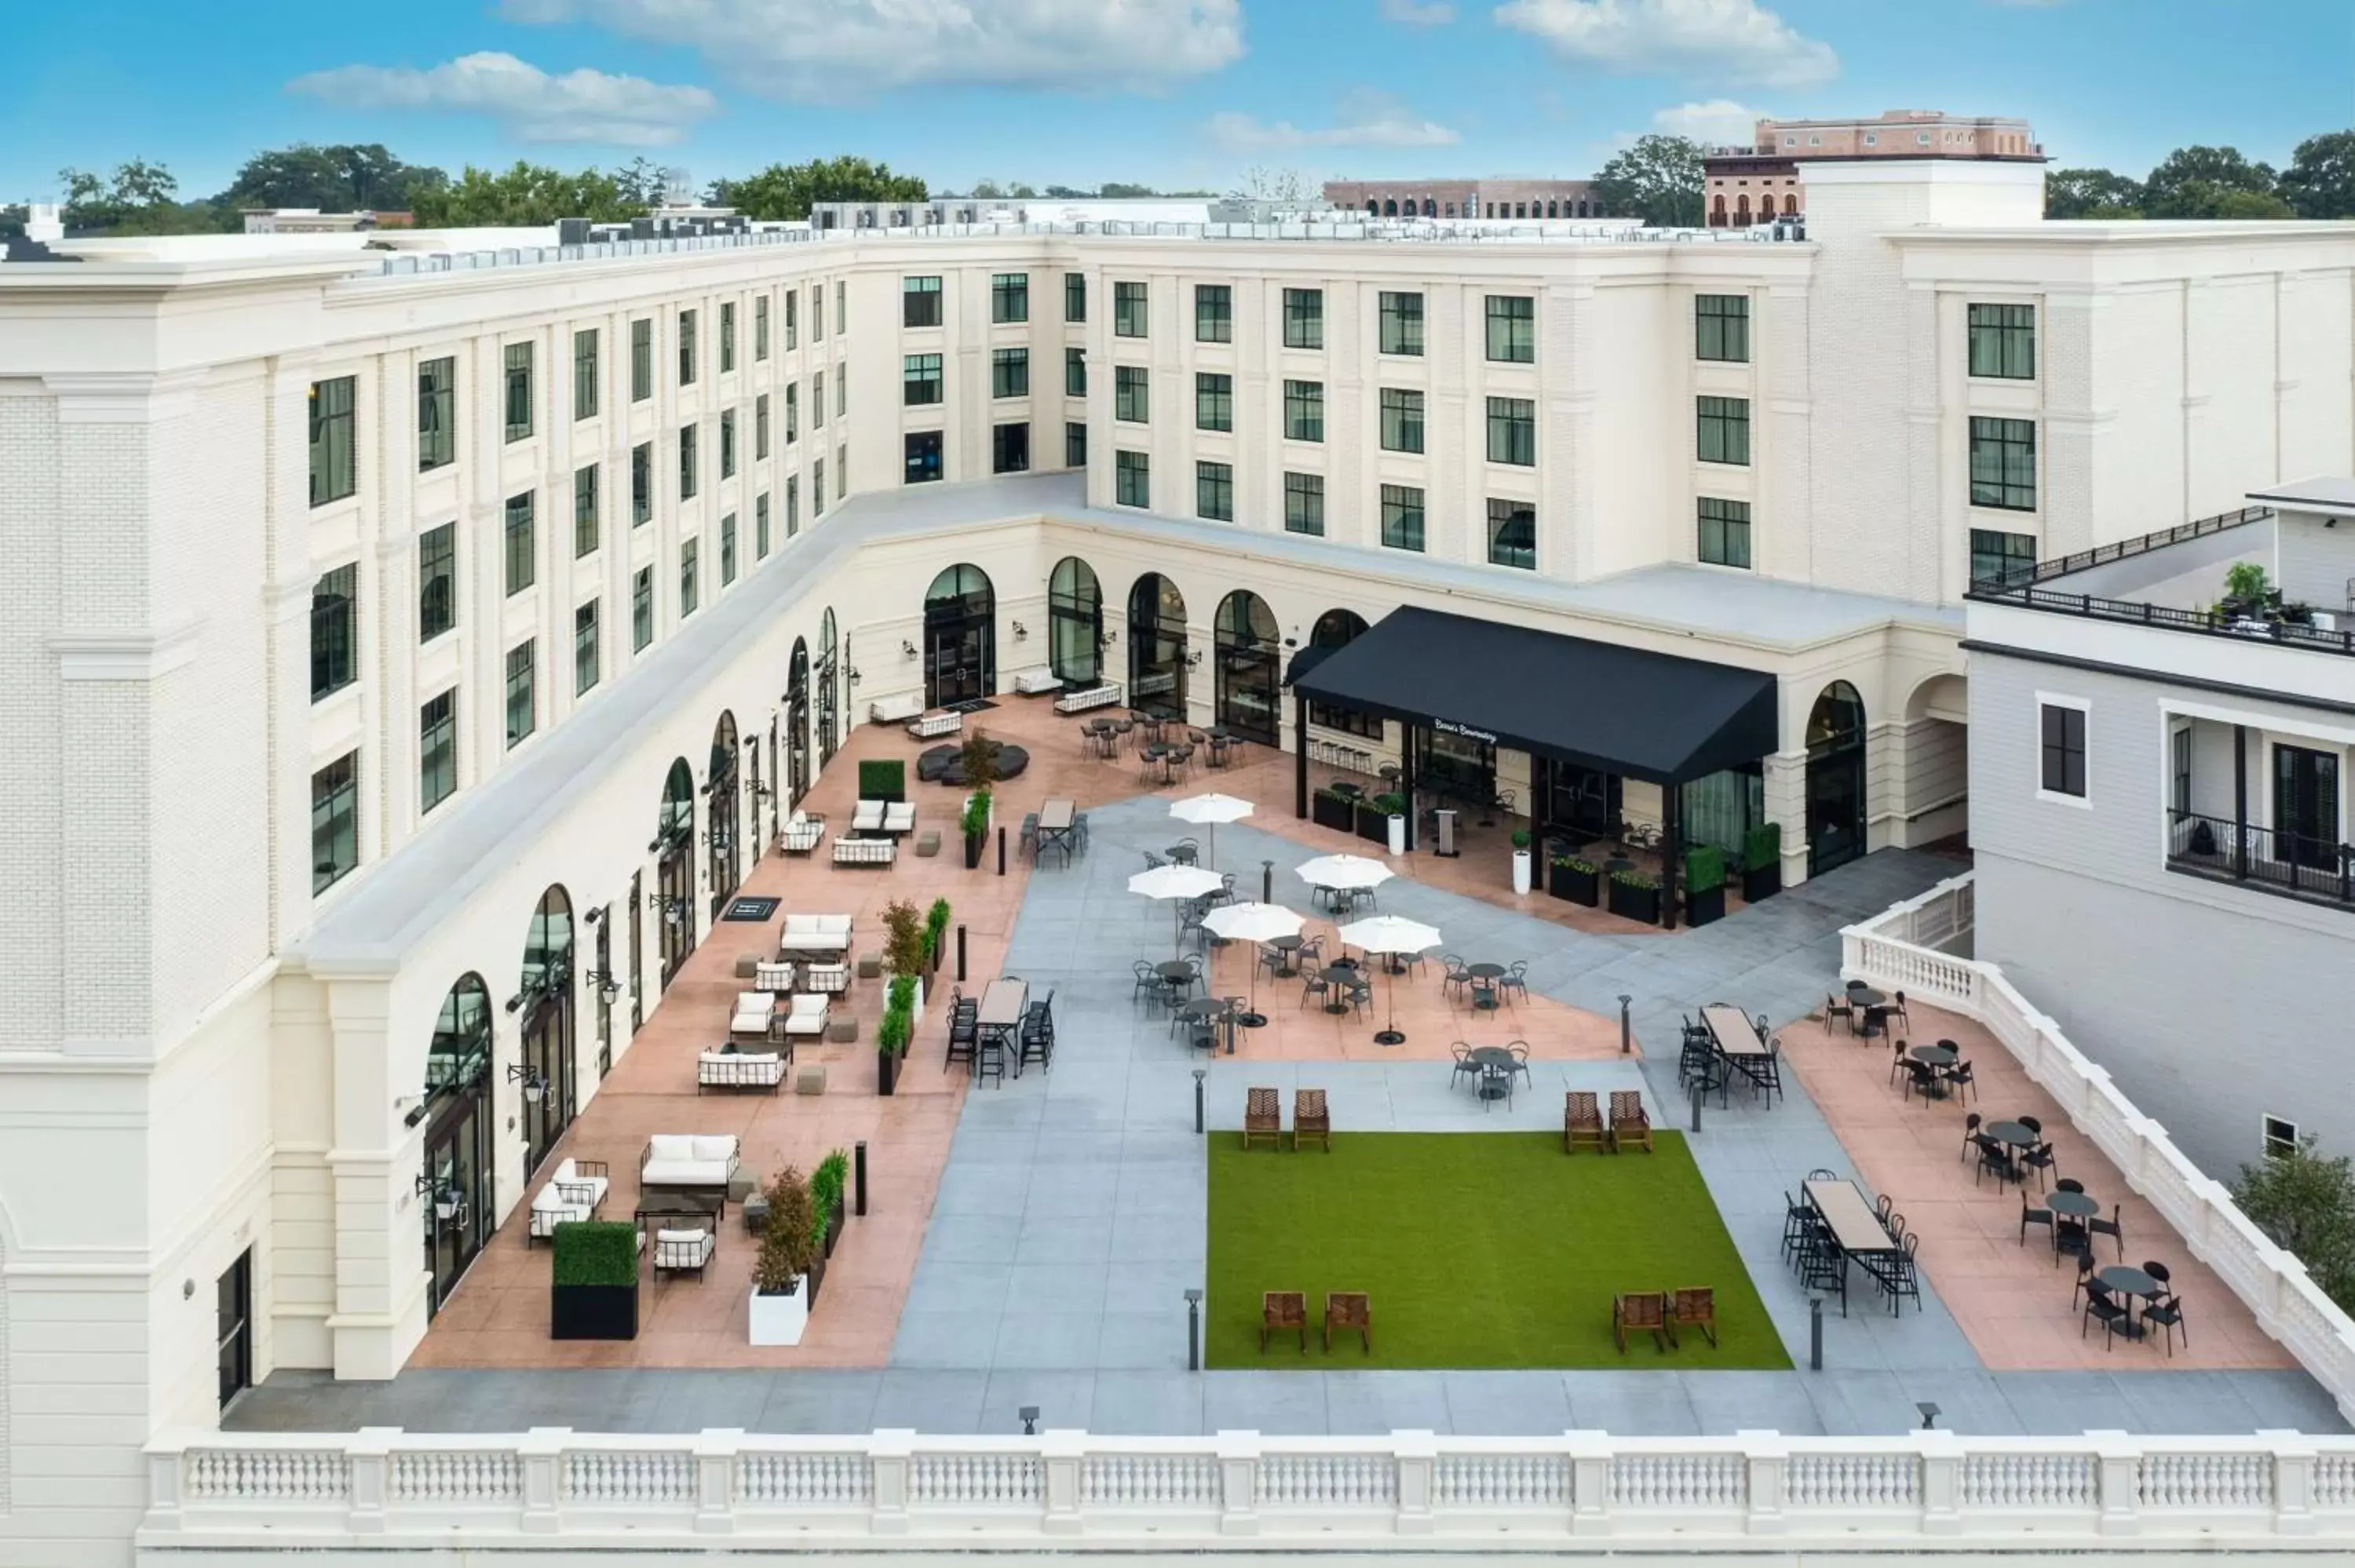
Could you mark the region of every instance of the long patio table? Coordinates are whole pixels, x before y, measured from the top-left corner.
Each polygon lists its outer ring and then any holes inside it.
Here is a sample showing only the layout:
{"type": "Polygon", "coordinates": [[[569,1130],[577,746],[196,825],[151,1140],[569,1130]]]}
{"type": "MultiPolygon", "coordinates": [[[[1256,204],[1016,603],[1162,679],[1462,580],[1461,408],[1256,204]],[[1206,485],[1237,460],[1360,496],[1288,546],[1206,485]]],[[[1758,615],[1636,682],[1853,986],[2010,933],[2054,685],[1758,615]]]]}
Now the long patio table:
{"type": "Polygon", "coordinates": [[[1730,1057],[1747,1056],[1762,1057],[1769,1054],[1769,1048],[1751,1019],[1739,1009],[1730,1006],[1713,1005],[1701,1008],[1701,1018],[1721,1053],[1730,1057]]]}
{"type": "Polygon", "coordinates": [[[1072,849],[1072,836],[1075,831],[1076,812],[1074,802],[1067,799],[1050,799],[1042,803],[1037,821],[1038,838],[1034,856],[1041,854],[1051,845],[1061,849],[1068,862],[1072,849]]]}
{"type": "Polygon", "coordinates": [[[1818,1179],[1805,1181],[1804,1190],[1809,1202],[1820,1213],[1842,1251],[1854,1257],[1898,1252],[1900,1244],[1888,1234],[1873,1209],[1852,1181],[1839,1179],[1818,1179]]]}

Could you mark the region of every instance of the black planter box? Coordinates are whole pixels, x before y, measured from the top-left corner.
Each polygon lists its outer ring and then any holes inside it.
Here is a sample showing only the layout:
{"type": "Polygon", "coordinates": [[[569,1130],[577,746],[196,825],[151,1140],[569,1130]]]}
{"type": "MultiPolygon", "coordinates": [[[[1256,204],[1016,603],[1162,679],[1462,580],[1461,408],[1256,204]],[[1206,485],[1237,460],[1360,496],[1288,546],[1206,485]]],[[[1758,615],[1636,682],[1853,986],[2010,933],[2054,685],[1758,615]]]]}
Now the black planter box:
{"type": "Polygon", "coordinates": [[[556,1285],[551,1287],[550,1337],[555,1340],[634,1340],[638,1326],[638,1287],[634,1282],[628,1285],[556,1285]]]}
{"type": "Polygon", "coordinates": [[[830,1257],[840,1236],[846,1215],[844,1201],[838,1198],[832,1204],[828,1213],[826,1235],[824,1251],[826,1256],[830,1257]]]}
{"type": "MultiPolygon", "coordinates": [[[[818,1300],[819,1291],[826,1268],[826,1259],[823,1255],[812,1259],[806,1280],[807,1298],[806,1308],[814,1314],[818,1300]]],[[[832,1241],[829,1236],[829,1249],[832,1241]]]]}
{"type": "Polygon", "coordinates": [[[1753,904],[1781,892],[1780,861],[1766,866],[1744,870],[1742,874],[1742,896],[1745,903],[1753,904]]]}
{"type": "Polygon", "coordinates": [[[1611,913],[1646,924],[1658,924],[1660,890],[1656,887],[1632,886],[1614,879],[1609,883],[1608,906],[1611,913]]]}
{"type": "Polygon", "coordinates": [[[1319,826],[1344,832],[1351,831],[1353,827],[1353,807],[1351,801],[1318,792],[1311,798],[1311,819],[1319,826]]]}
{"type": "Polygon", "coordinates": [[[899,1063],[897,1052],[879,1051],[876,1056],[878,1066],[878,1096],[889,1097],[894,1093],[899,1063]]]}
{"type": "Polygon", "coordinates": [[[1601,875],[1597,871],[1582,871],[1572,867],[1554,865],[1549,867],[1548,891],[1553,895],[1588,907],[1595,907],[1600,901],[1601,875]]]}
{"type": "Polygon", "coordinates": [[[1388,813],[1363,803],[1355,805],[1355,831],[1358,836],[1369,842],[1387,846],[1388,840],[1388,813]]]}
{"type": "Polygon", "coordinates": [[[1694,927],[1703,926],[1723,918],[1725,912],[1725,888],[1721,885],[1705,890],[1688,890],[1686,896],[1686,911],[1688,925],[1694,927]]]}
{"type": "Polygon", "coordinates": [[[988,836],[986,831],[979,834],[967,833],[964,837],[964,867],[968,870],[975,869],[979,866],[988,836]]]}

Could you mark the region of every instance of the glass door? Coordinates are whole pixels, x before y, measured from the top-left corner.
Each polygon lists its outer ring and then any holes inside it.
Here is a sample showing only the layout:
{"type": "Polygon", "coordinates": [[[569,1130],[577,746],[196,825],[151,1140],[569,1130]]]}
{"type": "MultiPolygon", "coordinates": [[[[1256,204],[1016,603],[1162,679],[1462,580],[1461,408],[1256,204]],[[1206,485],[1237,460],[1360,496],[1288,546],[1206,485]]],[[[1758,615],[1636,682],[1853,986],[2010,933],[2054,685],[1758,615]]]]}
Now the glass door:
{"type": "Polygon", "coordinates": [[[927,627],[925,663],[927,707],[934,708],[986,696],[984,626],[962,620],[946,624],[927,627]]]}
{"type": "Polygon", "coordinates": [[[2335,877],[2339,870],[2339,757],[2335,754],[2300,747],[2275,747],[2274,843],[2275,857],[2296,866],[2326,871],[2335,877]]]}
{"type": "Polygon", "coordinates": [[[660,982],[665,991],[695,948],[694,873],[690,842],[682,841],[671,846],[658,864],[657,895],[661,900],[659,918],[661,959],[660,982]]]}
{"type": "Polygon", "coordinates": [[[217,1360],[218,1406],[225,1409],[252,1381],[251,1298],[251,1249],[242,1253],[217,1282],[217,1360]]]}
{"type": "Polygon", "coordinates": [[[569,980],[561,996],[545,995],[534,1006],[523,1031],[522,1059],[530,1074],[545,1086],[537,1105],[526,1098],[523,1114],[527,1142],[527,1179],[538,1169],[569,1126],[574,1107],[573,1076],[572,1011],[569,980]]]}
{"type": "Polygon", "coordinates": [[[424,1162],[430,1189],[421,1201],[426,1266],[430,1273],[429,1315],[438,1312],[480,1250],[481,1216],[490,1213],[488,1140],[492,1118],[485,1088],[487,1073],[479,1073],[470,1082],[453,1090],[427,1132],[424,1162]]]}

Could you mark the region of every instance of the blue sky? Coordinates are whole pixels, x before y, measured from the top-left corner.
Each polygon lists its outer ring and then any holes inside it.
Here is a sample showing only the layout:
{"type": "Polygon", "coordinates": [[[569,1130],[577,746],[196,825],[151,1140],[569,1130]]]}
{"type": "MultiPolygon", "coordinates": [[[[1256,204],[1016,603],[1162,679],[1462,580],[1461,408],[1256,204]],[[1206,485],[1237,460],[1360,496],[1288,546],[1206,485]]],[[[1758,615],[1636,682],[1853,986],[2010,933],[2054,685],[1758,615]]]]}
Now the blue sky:
{"type": "Polygon", "coordinates": [[[2055,160],[2141,173],[2176,144],[2222,142],[2280,164],[2304,134],[2355,124],[2355,7],[2343,0],[411,0],[394,5],[317,4],[317,0],[85,0],[74,5],[17,7],[5,27],[11,64],[0,99],[0,199],[51,193],[60,165],[104,168],[133,156],[168,163],[189,196],[218,190],[251,150],[301,141],[380,141],[410,162],[619,164],[640,153],[705,180],[780,161],[858,152],[955,190],[981,177],[1088,185],[1108,179],[1228,188],[1252,164],[1322,178],[1436,173],[1584,175],[1632,135],[1664,127],[1724,139],[1753,114],[1870,113],[1899,106],[2028,117],[2055,160]]]}

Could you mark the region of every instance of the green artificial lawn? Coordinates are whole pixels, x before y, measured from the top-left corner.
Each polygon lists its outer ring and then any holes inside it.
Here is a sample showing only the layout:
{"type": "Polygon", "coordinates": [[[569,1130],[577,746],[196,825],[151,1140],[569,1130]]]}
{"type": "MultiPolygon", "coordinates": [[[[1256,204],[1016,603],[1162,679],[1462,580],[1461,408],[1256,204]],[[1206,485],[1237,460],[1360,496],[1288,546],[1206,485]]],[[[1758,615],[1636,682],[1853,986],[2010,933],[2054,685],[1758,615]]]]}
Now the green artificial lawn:
{"type": "Polygon", "coordinates": [[[1564,1154],[1559,1134],[1335,1134],[1332,1151],[1242,1149],[1239,1132],[1210,1138],[1205,1361],[1212,1368],[1268,1367],[1472,1369],[1646,1366],[1785,1369],[1791,1365],[1680,1134],[1656,1131],[1654,1152],[1564,1154]],[[1662,1354],[1649,1333],[1631,1337],[1624,1361],[1611,1336],[1611,1298],[1621,1291],[1713,1287],[1719,1344],[1687,1330],[1678,1350],[1662,1354]],[[1362,1354],[1356,1335],[1337,1336],[1329,1360],[1320,1346],[1325,1292],[1332,1289],[1368,1291],[1374,1328],[1371,1357],[1362,1354]],[[1306,1292],[1310,1327],[1307,1356],[1287,1334],[1258,1349],[1263,1293],[1284,1288],[1306,1292]]]}

